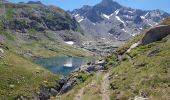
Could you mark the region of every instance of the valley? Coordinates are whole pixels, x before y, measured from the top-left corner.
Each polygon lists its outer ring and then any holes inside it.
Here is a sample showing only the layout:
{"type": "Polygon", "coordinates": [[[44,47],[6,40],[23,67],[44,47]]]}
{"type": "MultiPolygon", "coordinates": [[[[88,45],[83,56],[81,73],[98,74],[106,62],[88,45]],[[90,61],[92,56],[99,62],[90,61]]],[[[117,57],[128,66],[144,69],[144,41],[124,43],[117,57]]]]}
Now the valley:
{"type": "Polygon", "coordinates": [[[170,82],[169,77],[170,65],[169,61],[170,57],[170,18],[168,13],[160,10],[145,10],[135,9],[121,5],[115,1],[109,0],[104,0],[93,6],[85,5],[81,8],[70,11],[65,11],[58,7],[44,4],[39,1],[34,1],[13,3],[5,0],[0,2],[0,67],[0,100],[168,100],[170,97],[170,82]]]}

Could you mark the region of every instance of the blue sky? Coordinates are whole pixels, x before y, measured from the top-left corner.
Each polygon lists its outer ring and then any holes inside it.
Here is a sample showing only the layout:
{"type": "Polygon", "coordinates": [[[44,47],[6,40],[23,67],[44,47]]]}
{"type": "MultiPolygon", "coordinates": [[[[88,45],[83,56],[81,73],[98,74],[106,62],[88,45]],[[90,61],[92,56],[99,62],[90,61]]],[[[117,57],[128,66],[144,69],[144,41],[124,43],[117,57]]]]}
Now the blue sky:
{"type": "MultiPolygon", "coordinates": [[[[166,11],[170,13],[170,0],[114,0],[116,1],[120,3],[120,4],[128,7],[141,9],[148,10],[158,9],[166,11]]],[[[94,5],[102,1],[100,0],[38,0],[40,1],[44,3],[44,4],[51,5],[55,5],[60,7],[66,10],[71,10],[82,7],[84,5],[94,5]]],[[[24,2],[31,1],[29,0],[10,0],[8,1],[16,2],[20,2],[20,1],[24,2]]],[[[34,1],[39,1],[37,0],[31,0],[34,1]]]]}

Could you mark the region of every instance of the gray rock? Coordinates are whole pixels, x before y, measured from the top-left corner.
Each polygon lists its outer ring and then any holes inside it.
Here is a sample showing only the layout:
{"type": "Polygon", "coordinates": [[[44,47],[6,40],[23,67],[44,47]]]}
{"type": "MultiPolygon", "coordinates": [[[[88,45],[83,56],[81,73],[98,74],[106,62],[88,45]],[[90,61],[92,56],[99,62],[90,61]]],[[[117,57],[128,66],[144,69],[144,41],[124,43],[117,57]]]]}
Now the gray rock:
{"type": "Polygon", "coordinates": [[[96,71],[95,67],[97,66],[93,65],[89,65],[91,66],[87,67],[86,71],[89,72],[91,72],[94,71],[92,72],[96,71]]]}
{"type": "Polygon", "coordinates": [[[62,88],[60,92],[60,94],[66,93],[67,92],[71,89],[73,88],[74,84],[72,81],[68,81],[62,88]]]}
{"type": "Polygon", "coordinates": [[[157,48],[153,50],[148,53],[149,58],[150,57],[154,56],[158,53],[160,52],[160,48],[157,48]]]}
{"type": "Polygon", "coordinates": [[[103,70],[104,70],[104,67],[99,65],[95,67],[96,71],[103,70]]]}
{"type": "Polygon", "coordinates": [[[155,27],[150,29],[150,30],[146,32],[144,37],[142,39],[140,43],[141,45],[145,45],[156,41],[160,40],[170,34],[170,25],[162,25],[155,27]]]}
{"type": "Polygon", "coordinates": [[[95,64],[98,65],[103,66],[105,62],[105,60],[98,60],[100,61],[96,61],[95,64]]]}
{"type": "Polygon", "coordinates": [[[136,100],[149,100],[149,98],[146,98],[137,96],[133,99],[136,100]]]}
{"type": "Polygon", "coordinates": [[[53,96],[56,96],[58,93],[58,91],[53,88],[52,89],[51,87],[50,92],[53,96]]]}
{"type": "Polygon", "coordinates": [[[16,99],[17,100],[28,100],[28,99],[22,96],[16,99]]]}
{"type": "Polygon", "coordinates": [[[46,88],[42,86],[41,85],[39,92],[40,92],[39,97],[40,100],[48,100],[50,98],[50,94],[46,88]]]}

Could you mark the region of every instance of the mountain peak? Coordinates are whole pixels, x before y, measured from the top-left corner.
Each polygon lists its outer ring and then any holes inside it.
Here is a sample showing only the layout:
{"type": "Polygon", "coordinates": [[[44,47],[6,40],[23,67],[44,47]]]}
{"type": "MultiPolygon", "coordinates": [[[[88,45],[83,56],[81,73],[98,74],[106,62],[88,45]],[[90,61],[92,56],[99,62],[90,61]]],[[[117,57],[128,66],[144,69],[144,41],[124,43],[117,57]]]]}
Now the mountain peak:
{"type": "Polygon", "coordinates": [[[112,0],[102,0],[98,5],[97,3],[96,8],[101,10],[102,13],[110,14],[114,11],[122,7],[121,6],[119,3],[118,3],[112,0]]]}
{"type": "Polygon", "coordinates": [[[102,3],[113,3],[113,0],[102,0],[102,3]]]}
{"type": "Polygon", "coordinates": [[[27,5],[28,4],[42,4],[41,1],[28,1],[27,5]]]}

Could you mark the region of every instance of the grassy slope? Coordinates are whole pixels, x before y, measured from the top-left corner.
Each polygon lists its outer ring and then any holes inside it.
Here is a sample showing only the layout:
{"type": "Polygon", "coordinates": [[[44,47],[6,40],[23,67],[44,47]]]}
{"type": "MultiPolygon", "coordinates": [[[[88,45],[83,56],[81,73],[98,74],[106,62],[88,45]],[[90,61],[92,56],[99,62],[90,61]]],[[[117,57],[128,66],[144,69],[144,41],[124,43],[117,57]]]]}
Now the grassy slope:
{"type": "MultiPolygon", "coordinates": [[[[91,54],[86,52],[88,51],[83,51],[82,49],[78,49],[74,47],[68,45],[62,44],[58,42],[58,38],[51,33],[46,33],[47,37],[45,37],[43,33],[40,33],[34,30],[31,30],[27,33],[22,33],[24,34],[28,34],[34,36],[38,36],[42,39],[38,40],[34,40],[26,41],[20,40],[16,38],[16,34],[11,30],[7,30],[3,29],[2,24],[2,18],[4,18],[0,16],[1,17],[0,26],[0,35],[6,37],[4,41],[0,41],[0,43],[4,44],[5,45],[9,48],[9,50],[5,50],[5,53],[4,58],[0,59],[0,100],[11,100],[18,96],[32,96],[32,93],[36,91],[40,85],[41,84],[48,86],[54,85],[56,80],[58,79],[58,76],[53,74],[37,65],[36,65],[31,62],[32,58],[27,56],[21,55],[18,54],[27,51],[31,51],[34,56],[48,57],[65,55],[78,56],[87,56],[91,54]]],[[[11,17],[13,11],[19,12],[20,10],[9,9],[8,8],[6,17],[9,21],[10,20],[14,19],[11,17]]],[[[63,11],[59,12],[57,13],[62,13],[63,11]]],[[[34,6],[37,7],[37,5],[34,6]]],[[[29,14],[29,9],[28,12],[29,14]]]]}
{"type": "Polygon", "coordinates": [[[130,55],[133,59],[129,60],[128,59],[125,61],[120,65],[112,69],[112,73],[118,77],[113,77],[111,86],[112,88],[112,99],[118,98],[121,99],[127,99],[139,95],[139,96],[143,94],[144,95],[148,96],[150,99],[155,100],[168,100],[170,93],[169,94],[170,89],[168,86],[170,82],[170,51],[169,53],[170,47],[170,42],[166,42],[168,43],[155,43],[144,46],[142,46],[131,51],[130,55]],[[157,48],[161,48],[161,50],[159,53],[152,57],[148,57],[148,53],[151,51],[156,49],[157,48]]]}
{"type": "MultiPolygon", "coordinates": [[[[170,97],[170,90],[169,86],[170,80],[170,51],[169,53],[170,47],[170,42],[168,41],[166,42],[157,42],[142,46],[140,46],[132,50],[129,54],[124,56],[122,64],[114,68],[112,68],[112,72],[114,76],[112,79],[111,84],[112,97],[111,97],[113,100],[117,98],[118,99],[125,100],[130,98],[134,98],[136,96],[146,96],[150,98],[152,100],[168,100],[170,97]],[[148,53],[156,49],[158,48],[161,50],[155,56],[151,57],[148,56],[148,53]]],[[[143,37],[146,30],[143,32],[123,46],[121,47],[117,50],[119,54],[123,54],[130,46],[138,41],[143,37]]],[[[160,25],[166,25],[170,24],[170,18],[164,19],[166,20],[161,21],[160,25]]],[[[167,40],[170,36],[170,35],[168,35],[168,36],[163,39],[167,40]]]]}
{"type": "Polygon", "coordinates": [[[28,96],[32,95],[33,92],[38,89],[39,85],[42,84],[49,86],[55,84],[55,80],[59,79],[58,78],[58,76],[54,75],[51,73],[42,68],[37,65],[33,64],[29,61],[15,54],[8,51],[5,51],[5,58],[1,59],[0,60],[0,75],[1,73],[0,80],[1,80],[0,85],[0,98],[3,99],[9,100],[13,99],[17,96],[19,95],[28,96]],[[14,87],[10,87],[10,85],[14,85],[14,87]],[[47,83],[44,83],[45,82],[47,83]]]}
{"type": "MultiPolygon", "coordinates": [[[[134,98],[136,96],[144,96],[148,97],[152,100],[169,100],[170,96],[170,90],[169,86],[170,80],[170,42],[168,41],[166,42],[157,42],[142,46],[140,46],[134,49],[128,54],[123,55],[123,60],[121,64],[111,69],[113,76],[112,80],[111,81],[111,89],[112,93],[111,100],[119,99],[122,100],[126,100],[130,98],[134,98]],[[148,53],[159,48],[161,52],[159,52],[154,56],[150,57],[149,58],[148,53]]],[[[147,30],[146,30],[140,34],[132,39],[124,45],[121,47],[117,49],[118,54],[122,54],[133,44],[139,41],[144,35],[147,30]]],[[[107,64],[106,62],[106,67],[110,67],[110,63],[112,64],[115,62],[114,55],[106,58],[107,64]]],[[[170,24],[170,18],[164,19],[166,20],[161,21],[160,25],[166,25],[170,24]]],[[[163,41],[169,39],[170,35],[166,36],[163,41]]]]}

